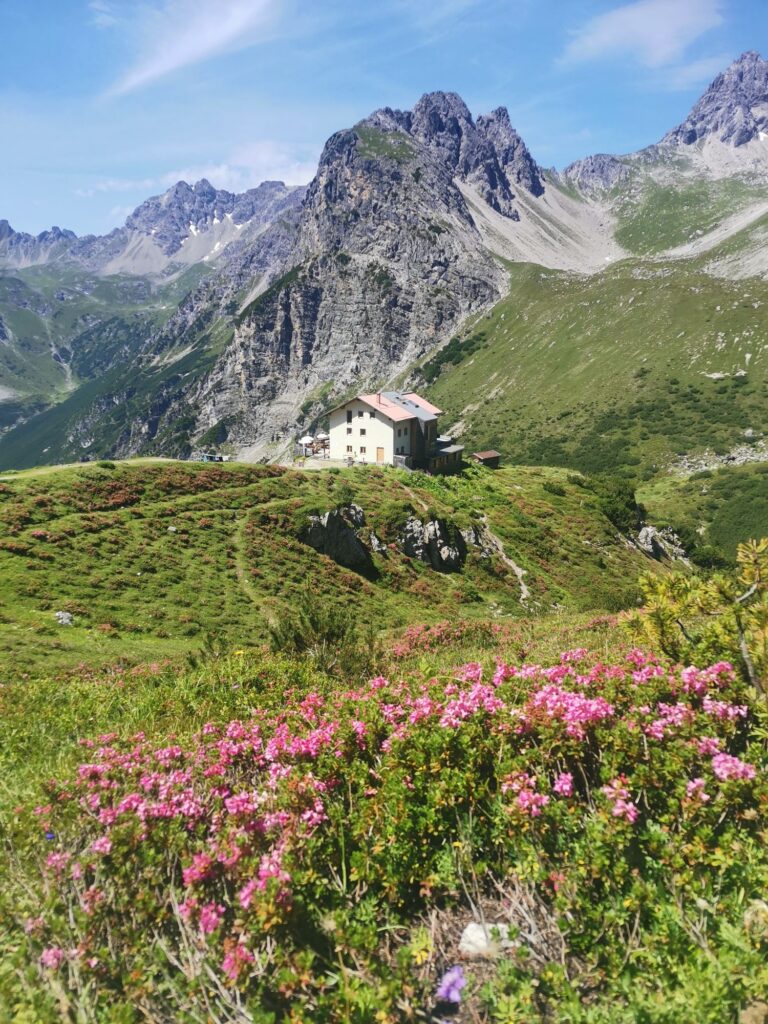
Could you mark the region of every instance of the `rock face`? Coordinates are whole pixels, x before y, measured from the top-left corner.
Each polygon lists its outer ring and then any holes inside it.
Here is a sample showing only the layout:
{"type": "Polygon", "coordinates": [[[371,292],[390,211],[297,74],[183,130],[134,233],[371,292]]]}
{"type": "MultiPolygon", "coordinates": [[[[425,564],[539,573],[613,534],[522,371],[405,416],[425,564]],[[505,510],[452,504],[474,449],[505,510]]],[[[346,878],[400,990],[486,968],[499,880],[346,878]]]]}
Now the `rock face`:
{"type": "Polygon", "coordinates": [[[666,135],[662,141],[675,144],[690,145],[711,136],[736,147],[747,144],[768,129],[768,63],[756,52],[748,50],[715,79],[682,123],[666,135]]]}
{"type": "Polygon", "coordinates": [[[616,157],[606,154],[596,154],[571,164],[563,170],[562,177],[565,181],[573,184],[581,191],[588,193],[604,190],[609,190],[630,175],[630,169],[616,157]]]}
{"type": "Polygon", "coordinates": [[[477,120],[477,131],[493,146],[499,163],[512,187],[518,186],[537,197],[544,194],[545,188],[540,168],[533,159],[523,139],[511,125],[508,110],[500,106],[488,115],[481,115],[477,120]]]}
{"type": "Polygon", "coordinates": [[[653,526],[645,525],[639,532],[636,543],[639,548],[652,557],[660,561],[667,560],[688,562],[687,554],[680,539],[671,528],[665,527],[660,530],[653,526]]]}
{"type": "Polygon", "coordinates": [[[18,232],[13,229],[7,220],[0,220],[0,268],[28,266],[46,262],[68,251],[72,243],[78,240],[74,232],[56,226],[35,236],[24,232],[18,232]]]}
{"type": "Polygon", "coordinates": [[[363,511],[359,506],[351,504],[325,513],[321,516],[311,516],[309,525],[301,534],[301,539],[316,551],[329,557],[339,565],[360,572],[370,571],[373,567],[370,552],[358,537],[357,532],[364,524],[365,520],[363,511]]]}
{"type": "Polygon", "coordinates": [[[466,558],[467,548],[463,536],[455,530],[456,538],[452,543],[449,538],[450,532],[447,523],[441,519],[431,519],[426,524],[414,516],[410,516],[405,523],[398,539],[399,545],[405,554],[426,563],[437,571],[448,573],[460,571],[466,558]]]}
{"type": "Polygon", "coordinates": [[[247,223],[263,226],[273,222],[282,214],[285,200],[292,196],[294,202],[303,197],[304,189],[292,189],[277,181],[268,181],[241,194],[216,189],[204,178],[191,186],[182,180],[161,196],[152,197],[140,205],[126,220],[125,227],[151,237],[158,243],[166,255],[175,254],[189,237],[204,233],[228,219],[234,230],[240,229],[247,223]]]}

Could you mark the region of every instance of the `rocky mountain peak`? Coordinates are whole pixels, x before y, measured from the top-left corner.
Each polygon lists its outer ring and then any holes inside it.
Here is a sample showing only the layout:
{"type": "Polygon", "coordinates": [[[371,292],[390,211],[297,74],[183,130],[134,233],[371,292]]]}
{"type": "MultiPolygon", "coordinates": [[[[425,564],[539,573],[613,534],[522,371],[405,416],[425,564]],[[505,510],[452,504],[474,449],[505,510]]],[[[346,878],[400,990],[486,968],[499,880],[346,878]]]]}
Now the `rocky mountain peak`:
{"type": "Polygon", "coordinates": [[[611,189],[619,182],[630,175],[630,168],[612,155],[600,153],[574,162],[565,168],[562,173],[563,178],[574,185],[581,191],[589,193],[611,189]]]}
{"type": "Polygon", "coordinates": [[[683,122],[664,137],[663,142],[679,145],[690,145],[711,136],[735,147],[747,144],[768,129],[768,63],[756,51],[747,51],[715,78],[683,122]]]}
{"type": "Polygon", "coordinates": [[[238,225],[257,217],[276,202],[296,191],[280,182],[266,182],[241,194],[215,188],[205,177],[192,185],[184,181],[178,182],[161,195],[148,198],[126,220],[125,227],[152,237],[167,256],[175,253],[189,235],[207,231],[211,226],[228,216],[238,225]]]}
{"type": "Polygon", "coordinates": [[[500,163],[509,181],[522,187],[535,196],[541,196],[545,190],[540,169],[532,157],[523,139],[513,127],[506,107],[498,107],[489,114],[479,116],[476,123],[477,131],[493,145],[500,163]]]}
{"type": "Polygon", "coordinates": [[[416,141],[454,177],[474,187],[482,198],[496,211],[516,220],[519,216],[514,201],[513,185],[523,188],[537,196],[543,193],[544,187],[540,172],[523,141],[511,125],[507,109],[501,108],[475,122],[465,102],[457,93],[437,91],[423,95],[410,112],[384,108],[375,112],[363,123],[385,132],[404,132],[416,141]]]}

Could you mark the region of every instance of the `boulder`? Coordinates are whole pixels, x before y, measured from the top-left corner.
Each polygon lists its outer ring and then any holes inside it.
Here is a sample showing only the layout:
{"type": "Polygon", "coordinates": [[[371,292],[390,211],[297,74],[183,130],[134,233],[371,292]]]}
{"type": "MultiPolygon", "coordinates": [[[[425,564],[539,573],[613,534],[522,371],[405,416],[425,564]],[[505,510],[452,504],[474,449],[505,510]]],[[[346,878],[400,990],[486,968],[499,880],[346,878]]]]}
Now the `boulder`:
{"type": "Polygon", "coordinates": [[[462,534],[457,531],[455,541],[450,540],[448,523],[441,519],[431,519],[426,524],[411,514],[406,521],[398,539],[400,547],[406,555],[424,562],[437,571],[450,573],[459,571],[465,562],[467,547],[466,542],[462,534]]]}
{"type": "Polygon", "coordinates": [[[55,617],[59,625],[64,626],[73,626],[74,622],[73,616],[71,613],[64,611],[55,611],[55,617]]]}
{"type": "Polygon", "coordinates": [[[358,537],[356,530],[364,525],[365,519],[363,511],[358,505],[347,505],[327,512],[320,516],[310,516],[309,524],[300,535],[301,539],[319,553],[324,554],[343,567],[362,572],[373,570],[373,564],[370,551],[358,537]]]}
{"type": "Polygon", "coordinates": [[[653,526],[645,525],[639,532],[636,543],[641,550],[658,560],[682,561],[688,563],[687,554],[680,539],[671,528],[667,527],[660,530],[653,526]]]}

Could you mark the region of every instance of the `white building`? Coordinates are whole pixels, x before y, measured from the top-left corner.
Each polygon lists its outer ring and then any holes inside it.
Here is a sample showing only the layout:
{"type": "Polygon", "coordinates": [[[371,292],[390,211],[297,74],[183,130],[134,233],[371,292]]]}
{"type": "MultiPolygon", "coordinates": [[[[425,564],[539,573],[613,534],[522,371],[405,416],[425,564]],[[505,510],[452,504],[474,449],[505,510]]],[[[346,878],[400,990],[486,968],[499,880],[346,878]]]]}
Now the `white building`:
{"type": "Polygon", "coordinates": [[[355,462],[405,466],[441,472],[450,472],[460,467],[463,447],[451,444],[450,439],[438,438],[437,420],[441,410],[413,392],[385,392],[359,395],[330,412],[330,459],[350,460],[355,462]]]}

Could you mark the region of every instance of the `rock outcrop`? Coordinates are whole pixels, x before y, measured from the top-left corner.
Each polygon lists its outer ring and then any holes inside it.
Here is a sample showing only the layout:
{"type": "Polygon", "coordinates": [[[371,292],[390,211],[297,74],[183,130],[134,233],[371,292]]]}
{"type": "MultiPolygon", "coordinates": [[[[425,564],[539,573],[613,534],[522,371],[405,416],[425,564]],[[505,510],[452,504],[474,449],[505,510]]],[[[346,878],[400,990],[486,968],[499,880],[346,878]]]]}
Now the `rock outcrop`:
{"type": "Polygon", "coordinates": [[[596,154],[570,164],[564,169],[561,176],[568,183],[572,184],[579,190],[588,194],[597,191],[608,191],[631,174],[629,167],[614,156],[606,154],[596,154]]]}
{"type": "Polygon", "coordinates": [[[636,540],[636,545],[647,554],[659,561],[680,561],[688,564],[688,557],[680,539],[670,527],[659,529],[650,525],[645,525],[641,529],[636,540]]]}
{"type": "Polygon", "coordinates": [[[429,565],[436,571],[448,573],[460,571],[466,559],[467,547],[462,535],[458,530],[451,531],[445,519],[431,519],[425,523],[411,515],[406,521],[398,537],[398,544],[404,553],[429,565]]]}
{"type": "Polygon", "coordinates": [[[326,555],[339,565],[358,572],[370,572],[373,568],[370,551],[359,538],[357,531],[364,526],[365,520],[363,511],[358,505],[350,504],[329,511],[320,516],[314,515],[310,517],[309,525],[301,531],[300,539],[319,553],[326,555]]]}
{"type": "Polygon", "coordinates": [[[768,130],[768,63],[754,50],[743,54],[722,73],[717,76],[683,122],[664,136],[662,142],[680,145],[691,145],[710,136],[736,148],[752,141],[768,130]]]}

